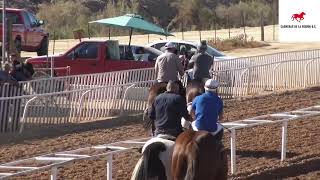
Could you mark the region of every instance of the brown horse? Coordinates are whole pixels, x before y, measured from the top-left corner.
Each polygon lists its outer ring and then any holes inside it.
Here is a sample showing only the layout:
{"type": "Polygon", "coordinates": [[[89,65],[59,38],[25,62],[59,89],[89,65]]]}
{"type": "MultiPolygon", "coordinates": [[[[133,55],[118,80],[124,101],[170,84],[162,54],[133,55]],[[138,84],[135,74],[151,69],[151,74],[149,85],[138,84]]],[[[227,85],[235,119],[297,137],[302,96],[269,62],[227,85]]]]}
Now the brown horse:
{"type": "MultiPolygon", "coordinates": [[[[204,179],[209,180],[213,180],[215,179],[220,180],[227,179],[228,166],[227,165],[227,154],[224,150],[223,145],[215,139],[215,138],[212,134],[205,131],[197,131],[187,130],[180,134],[176,140],[174,150],[172,157],[172,167],[171,171],[173,175],[173,180],[200,180],[204,179]]],[[[195,97],[204,93],[204,84],[197,81],[191,81],[187,86],[186,94],[186,98],[189,105],[193,101],[195,97]]]]}
{"type": "Polygon", "coordinates": [[[173,176],[173,180],[222,180],[227,179],[228,168],[227,163],[227,154],[223,149],[223,145],[217,141],[213,135],[208,132],[204,131],[197,131],[187,130],[180,134],[176,140],[174,149],[172,157],[172,162],[171,171],[173,176]]]}
{"type": "MultiPolygon", "coordinates": [[[[131,179],[133,180],[154,178],[170,180],[172,179],[176,180],[180,180],[226,179],[227,175],[227,163],[226,154],[224,153],[222,144],[216,141],[214,137],[209,132],[187,130],[178,136],[174,145],[162,142],[160,142],[154,138],[147,142],[143,149],[143,156],[137,164],[131,179]],[[171,163],[167,163],[168,159],[171,159],[171,163]]],[[[187,85],[186,96],[187,102],[192,102],[193,99],[204,92],[203,84],[196,81],[192,81],[187,85]]],[[[166,87],[166,83],[157,83],[151,87],[149,91],[148,104],[150,107],[155,99],[155,97],[161,93],[165,92],[166,87]]],[[[153,121],[145,117],[144,122],[145,129],[153,126],[153,121]]],[[[149,111],[145,111],[146,114],[149,111]]]]}

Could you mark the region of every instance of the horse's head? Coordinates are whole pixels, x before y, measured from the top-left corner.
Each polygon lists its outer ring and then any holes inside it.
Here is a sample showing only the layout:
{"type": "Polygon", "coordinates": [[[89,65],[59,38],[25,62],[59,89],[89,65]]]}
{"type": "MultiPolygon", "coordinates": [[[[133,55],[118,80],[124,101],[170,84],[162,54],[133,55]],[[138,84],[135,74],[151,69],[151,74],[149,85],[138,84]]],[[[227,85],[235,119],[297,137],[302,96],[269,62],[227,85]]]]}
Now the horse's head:
{"type": "Polygon", "coordinates": [[[299,15],[303,16],[306,15],[306,14],[307,13],[303,12],[299,15]]]}
{"type": "Polygon", "coordinates": [[[187,103],[188,103],[192,102],[195,97],[202,94],[203,92],[204,94],[204,84],[200,82],[193,80],[189,82],[186,89],[186,95],[187,103]]]}

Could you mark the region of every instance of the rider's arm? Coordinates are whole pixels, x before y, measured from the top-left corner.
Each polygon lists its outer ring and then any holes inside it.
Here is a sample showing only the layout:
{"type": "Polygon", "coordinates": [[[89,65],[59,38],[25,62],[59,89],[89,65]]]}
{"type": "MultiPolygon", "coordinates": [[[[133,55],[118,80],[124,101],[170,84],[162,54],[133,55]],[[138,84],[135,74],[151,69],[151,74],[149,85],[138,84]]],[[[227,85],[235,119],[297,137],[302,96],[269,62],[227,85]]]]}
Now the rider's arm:
{"type": "Polygon", "coordinates": [[[222,109],[219,115],[219,122],[221,122],[224,118],[224,111],[222,109]]]}
{"type": "Polygon", "coordinates": [[[195,118],[195,110],[193,109],[191,109],[190,114],[191,120],[189,121],[193,121],[195,118]]]}
{"type": "Polygon", "coordinates": [[[219,117],[218,121],[222,122],[221,121],[223,120],[224,116],[224,114],[223,105],[224,107],[223,102],[220,98],[220,104],[219,117]]]}
{"type": "Polygon", "coordinates": [[[151,120],[155,120],[156,116],[155,118],[156,114],[155,116],[156,112],[155,111],[155,107],[154,102],[151,107],[150,109],[149,107],[149,112],[148,113],[149,117],[151,120]]]}
{"type": "Polygon", "coordinates": [[[158,58],[155,63],[155,71],[156,77],[158,75],[159,69],[158,62],[158,58]]]}
{"type": "Polygon", "coordinates": [[[186,103],[184,99],[182,98],[181,98],[179,103],[180,109],[179,107],[179,112],[181,112],[181,115],[185,120],[190,121],[191,121],[191,117],[188,112],[186,103]]]}
{"type": "Polygon", "coordinates": [[[192,107],[191,108],[190,115],[192,118],[192,120],[195,120],[195,112],[196,108],[197,96],[192,102],[192,107]]]}
{"type": "Polygon", "coordinates": [[[177,68],[181,77],[182,76],[184,75],[184,69],[182,64],[179,58],[177,58],[176,61],[177,68]]]}

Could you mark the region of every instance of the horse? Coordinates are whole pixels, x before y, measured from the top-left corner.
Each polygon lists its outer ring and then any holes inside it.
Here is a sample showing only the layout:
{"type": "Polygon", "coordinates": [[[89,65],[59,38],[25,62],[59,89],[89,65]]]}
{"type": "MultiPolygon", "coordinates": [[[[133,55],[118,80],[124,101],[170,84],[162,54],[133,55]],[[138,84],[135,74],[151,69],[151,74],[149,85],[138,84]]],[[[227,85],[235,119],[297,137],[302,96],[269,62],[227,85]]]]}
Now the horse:
{"type": "MultiPolygon", "coordinates": [[[[201,177],[207,177],[203,179],[209,179],[213,177],[224,179],[226,176],[227,170],[227,160],[222,151],[223,147],[220,143],[216,143],[215,138],[209,133],[202,131],[197,131],[187,130],[179,135],[175,143],[172,141],[157,137],[150,140],[146,143],[142,149],[143,156],[140,158],[132,174],[131,180],[158,178],[158,180],[179,180],[185,177],[192,179],[198,179],[201,177]],[[215,158],[207,158],[211,161],[207,161],[205,156],[211,156],[215,158]],[[219,164],[223,164],[222,168],[218,168],[219,164]],[[203,173],[205,175],[199,175],[199,173],[203,173]],[[213,169],[207,167],[209,167],[215,168],[213,169]]],[[[188,83],[186,90],[186,100],[190,103],[198,95],[202,94],[205,90],[202,82],[192,81],[188,83]]],[[[148,105],[151,106],[156,96],[165,91],[166,83],[158,83],[149,88],[148,105]]],[[[153,126],[152,120],[148,119],[146,115],[144,115],[144,127],[149,129],[153,126]]],[[[147,113],[148,109],[144,112],[147,113]]]]}
{"type": "Polygon", "coordinates": [[[293,14],[291,18],[293,20],[291,21],[297,20],[299,22],[302,20],[304,20],[304,15],[306,15],[306,13],[304,12],[299,13],[301,14],[293,14]]]}
{"type": "Polygon", "coordinates": [[[198,131],[186,130],[178,136],[176,140],[172,157],[172,171],[173,180],[222,180],[227,179],[228,167],[227,158],[227,154],[223,149],[223,145],[216,140],[214,136],[210,133],[205,131],[198,131]]]}

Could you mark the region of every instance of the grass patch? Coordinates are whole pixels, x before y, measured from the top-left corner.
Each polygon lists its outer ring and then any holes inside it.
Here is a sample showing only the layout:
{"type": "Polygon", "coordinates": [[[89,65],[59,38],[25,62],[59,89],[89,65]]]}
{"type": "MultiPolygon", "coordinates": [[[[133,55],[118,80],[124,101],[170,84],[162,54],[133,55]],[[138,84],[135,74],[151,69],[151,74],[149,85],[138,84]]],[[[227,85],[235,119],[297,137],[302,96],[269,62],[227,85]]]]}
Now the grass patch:
{"type": "Polygon", "coordinates": [[[214,47],[220,51],[227,51],[240,48],[255,48],[259,47],[270,46],[268,43],[260,41],[255,41],[253,37],[252,36],[249,40],[246,36],[242,34],[237,36],[236,36],[229,39],[222,39],[218,38],[216,41],[213,39],[208,40],[208,43],[209,45],[214,47]]]}

